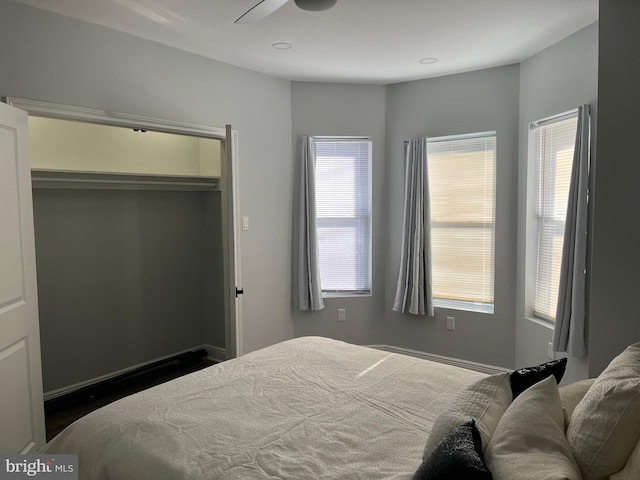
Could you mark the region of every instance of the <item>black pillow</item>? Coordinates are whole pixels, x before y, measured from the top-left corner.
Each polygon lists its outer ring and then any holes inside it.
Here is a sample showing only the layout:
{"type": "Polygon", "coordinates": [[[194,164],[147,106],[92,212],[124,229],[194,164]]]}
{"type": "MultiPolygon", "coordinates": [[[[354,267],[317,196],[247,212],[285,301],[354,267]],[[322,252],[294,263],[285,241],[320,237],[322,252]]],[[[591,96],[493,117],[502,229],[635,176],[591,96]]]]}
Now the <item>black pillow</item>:
{"type": "Polygon", "coordinates": [[[480,433],[475,425],[475,421],[472,419],[454,428],[447,433],[423,462],[412,477],[413,480],[493,480],[492,474],[486,466],[482,452],[480,433]]]}
{"type": "Polygon", "coordinates": [[[556,378],[556,382],[559,384],[565,372],[567,360],[565,357],[560,359],[551,361],[536,366],[523,368],[513,371],[510,375],[510,381],[513,398],[514,399],[526,389],[553,374],[556,378]]]}

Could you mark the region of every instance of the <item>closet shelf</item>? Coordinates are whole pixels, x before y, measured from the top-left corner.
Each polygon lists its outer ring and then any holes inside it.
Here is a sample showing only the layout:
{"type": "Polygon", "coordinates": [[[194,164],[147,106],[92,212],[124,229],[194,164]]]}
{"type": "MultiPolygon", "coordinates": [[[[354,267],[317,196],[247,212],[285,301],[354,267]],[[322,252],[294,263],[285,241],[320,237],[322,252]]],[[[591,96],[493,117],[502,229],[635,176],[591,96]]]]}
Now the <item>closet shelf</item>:
{"type": "Polygon", "coordinates": [[[33,188],[82,189],[142,190],[168,190],[191,191],[220,191],[220,179],[216,177],[200,177],[173,175],[145,174],[111,173],[55,170],[37,169],[31,170],[33,188]]]}

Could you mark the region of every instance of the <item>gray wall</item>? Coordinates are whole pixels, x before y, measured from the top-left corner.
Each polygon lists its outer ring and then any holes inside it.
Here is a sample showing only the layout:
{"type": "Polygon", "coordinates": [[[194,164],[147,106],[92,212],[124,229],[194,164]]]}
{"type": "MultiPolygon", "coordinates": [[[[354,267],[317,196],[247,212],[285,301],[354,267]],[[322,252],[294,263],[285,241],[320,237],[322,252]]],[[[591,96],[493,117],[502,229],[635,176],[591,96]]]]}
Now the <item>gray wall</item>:
{"type": "Polygon", "coordinates": [[[201,194],[203,213],[202,217],[204,242],[202,262],[204,266],[203,271],[203,312],[205,336],[204,344],[225,348],[224,295],[224,262],[221,227],[222,219],[221,194],[216,193],[201,194]]]}
{"type": "Polygon", "coordinates": [[[209,266],[203,261],[206,250],[219,241],[205,235],[205,197],[220,196],[218,192],[206,192],[35,189],[33,193],[44,389],[50,391],[146,362],[203,344],[206,321],[224,325],[224,309],[220,308],[205,319],[204,275],[209,266]]]}
{"type": "MultiPolygon", "coordinates": [[[[298,312],[294,302],[295,335],[321,334],[358,343],[378,342],[509,367],[530,365],[547,360],[547,344],[551,336],[551,328],[524,318],[523,296],[524,217],[518,218],[526,199],[526,178],[527,126],[529,122],[571,109],[582,103],[592,103],[595,124],[597,119],[597,57],[598,25],[594,24],[518,65],[438,78],[390,85],[381,91],[380,87],[293,82],[292,87],[292,111],[294,144],[300,134],[361,134],[378,129],[384,110],[386,147],[383,171],[379,174],[379,156],[374,152],[374,193],[383,211],[374,203],[374,224],[384,223],[383,229],[374,229],[374,249],[383,244],[383,257],[374,254],[374,293],[370,299],[329,299],[325,310],[318,312],[298,312]],[[391,312],[398,268],[401,233],[403,174],[402,142],[414,136],[434,136],[496,129],[498,133],[497,219],[496,256],[496,312],[493,316],[438,308],[435,319],[426,319],[391,312]],[[456,316],[457,328],[455,332],[446,331],[444,317],[448,315],[456,316]],[[336,322],[336,308],[347,307],[347,320],[344,324],[336,322]],[[383,288],[378,287],[378,275],[384,275],[383,288]],[[376,183],[380,176],[384,177],[382,184],[376,183]]],[[[587,359],[571,359],[567,372],[568,380],[587,377],[587,359]]],[[[375,135],[374,148],[380,146],[375,135]]]]}
{"type": "Polygon", "coordinates": [[[243,259],[242,272],[246,294],[243,299],[244,326],[243,349],[247,352],[294,336],[291,318],[291,222],[292,196],[291,107],[290,82],[270,77],[217,62],[118,32],[4,0],[0,0],[0,43],[6,46],[0,53],[0,94],[190,123],[219,126],[230,123],[239,131],[239,148],[241,195],[240,214],[250,216],[251,229],[240,238],[243,259]]]}
{"type": "MultiPolygon", "coordinates": [[[[11,47],[0,52],[0,94],[192,123],[220,126],[230,122],[239,132],[241,215],[250,216],[250,228],[240,239],[242,251],[244,352],[295,336],[314,334],[332,336],[357,343],[384,343],[505,366],[540,357],[539,346],[529,351],[516,347],[516,337],[521,347],[532,335],[546,348],[546,333],[524,331],[516,313],[519,126],[525,121],[519,113],[521,101],[524,116],[536,115],[554,104],[535,105],[537,94],[520,94],[547,66],[570,61],[575,49],[562,44],[523,65],[522,84],[518,65],[387,86],[341,85],[289,82],[226,65],[131,36],[14,3],[0,0],[0,42],[11,47]],[[496,263],[496,314],[488,315],[439,309],[434,320],[391,313],[398,267],[402,208],[402,142],[414,136],[432,136],[488,130],[498,131],[498,165],[496,263]],[[329,300],[325,312],[300,314],[292,293],[295,214],[297,206],[295,140],[301,134],[371,135],[374,139],[374,294],[367,299],[329,300]],[[445,315],[456,315],[457,331],[448,333],[444,326],[445,315]],[[347,308],[347,322],[336,323],[336,308],[347,308]]],[[[604,146],[597,146],[608,167],[598,166],[592,286],[592,337],[589,372],[599,369],[638,329],[631,305],[637,261],[631,254],[637,226],[625,225],[626,237],[608,233],[621,222],[607,213],[619,208],[632,215],[628,194],[638,166],[624,160],[633,156],[626,146],[614,146],[620,124],[616,119],[630,100],[638,97],[633,87],[638,69],[615,59],[615,52],[624,50],[630,40],[637,43],[637,33],[619,8],[638,9],[620,0],[605,3],[610,18],[601,29],[601,49],[607,68],[600,64],[601,90],[609,103],[604,146]],[[622,326],[622,332],[611,332],[610,324],[622,326]]],[[[590,100],[561,82],[543,87],[558,98],[572,98],[571,106],[590,100]]],[[[574,48],[584,54],[581,73],[593,82],[592,35],[587,31],[583,37],[588,45],[574,48]]],[[[213,342],[222,333],[211,325],[205,325],[204,337],[213,342]]]]}
{"type": "Polygon", "coordinates": [[[589,372],[591,376],[598,374],[616,354],[631,343],[640,341],[640,315],[638,311],[638,293],[640,289],[640,226],[637,221],[640,203],[637,184],[640,174],[637,142],[640,120],[634,109],[640,105],[640,65],[636,60],[640,42],[640,30],[637,23],[640,18],[640,2],[629,0],[607,0],[600,2],[599,67],[599,108],[597,154],[598,161],[595,178],[595,215],[593,240],[591,286],[592,290],[591,306],[589,372]]]}
{"type": "Polygon", "coordinates": [[[514,361],[514,331],[513,314],[515,307],[515,272],[517,165],[518,131],[519,66],[514,65],[444,77],[390,85],[387,94],[387,132],[386,199],[387,203],[385,308],[387,339],[388,344],[486,363],[510,367],[514,361]],[[404,315],[391,311],[396,284],[400,258],[403,203],[403,142],[413,137],[461,134],[495,130],[497,134],[495,285],[495,315],[436,308],[436,318],[429,318],[404,315]],[[456,317],[456,331],[445,330],[445,318],[448,314],[456,317]]]}
{"type": "MultiPolygon", "coordinates": [[[[582,104],[592,105],[593,133],[594,144],[597,118],[598,46],[598,27],[596,23],[552,46],[521,64],[520,69],[520,127],[518,217],[518,260],[516,326],[516,367],[536,364],[547,360],[547,346],[552,337],[552,326],[525,317],[525,298],[532,298],[535,279],[533,269],[528,270],[529,280],[525,288],[525,255],[535,256],[535,250],[525,246],[525,219],[534,215],[533,196],[535,192],[535,165],[528,162],[528,135],[530,122],[568,111],[582,104]]],[[[573,357],[568,360],[565,382],[588,377],[588,358],[573,357]]],[[[595,168],[595,154],[591,164],[595,168]]]]}
{"type": "MultiPolygon", "coordinates": [[[[385,282],[384,243],[386,227],[386,211],[384,199],[385,151],[385,109],[386,89],[382,86],[293,82],[292,87],[292,111],[293,139],[295,154],[294,158],[298,159],[297,147],[300,135],[351,135],[371,136],[373,141],[372,164],[372,265],[373,283],[371,296],[355,298],[325,298],[325,309],[317,312],[300,312],[298,306],[297,286],[291,285],[295,292],[292,305],[295,336],[322,335],[360,344],[384,343],[384,298],[385,282]],[[346,322],[337,322],[337,308],[346,308],[346,322]]],[[[297,220],[299,191],[296,186],[294,190],[295,198],[293,216],[297,220]]],[[[300,170],[297,160],[291,168],[297,180],[300,170]]],[[[293,268],[298,269],[295,262],[293,268]]]]}

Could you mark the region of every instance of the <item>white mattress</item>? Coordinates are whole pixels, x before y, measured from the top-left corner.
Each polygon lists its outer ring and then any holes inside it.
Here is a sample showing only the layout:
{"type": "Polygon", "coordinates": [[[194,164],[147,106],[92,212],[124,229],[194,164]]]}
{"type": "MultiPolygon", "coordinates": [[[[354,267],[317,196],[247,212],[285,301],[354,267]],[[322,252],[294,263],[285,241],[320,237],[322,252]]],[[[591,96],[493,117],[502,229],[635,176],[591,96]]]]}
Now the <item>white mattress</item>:
{"type": "Polygon", "coordinates": [[[419,465],[427,434],[437,414],[451,396],[465,385],[483,376],[477,372],[319,337],[306,337],[284,342],[208,368],[117,401],[80,419],[47,444],[41,453],[79,453],[80,480],[272,479],[410,479],[419,465]]]}

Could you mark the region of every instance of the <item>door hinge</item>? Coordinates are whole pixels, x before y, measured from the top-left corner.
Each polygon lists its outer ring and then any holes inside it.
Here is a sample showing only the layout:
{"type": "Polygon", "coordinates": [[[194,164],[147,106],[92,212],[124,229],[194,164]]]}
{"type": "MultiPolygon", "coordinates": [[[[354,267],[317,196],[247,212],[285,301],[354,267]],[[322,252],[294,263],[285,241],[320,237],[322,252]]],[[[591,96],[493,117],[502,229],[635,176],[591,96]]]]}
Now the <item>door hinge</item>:
{"type": "Polygon", "coordinates": [[[235,293],[236,299],[239,295],[243,295],[244,293],[244,292],[243,288],[240,288],[236,287],[235,289],[235,293]]]}

